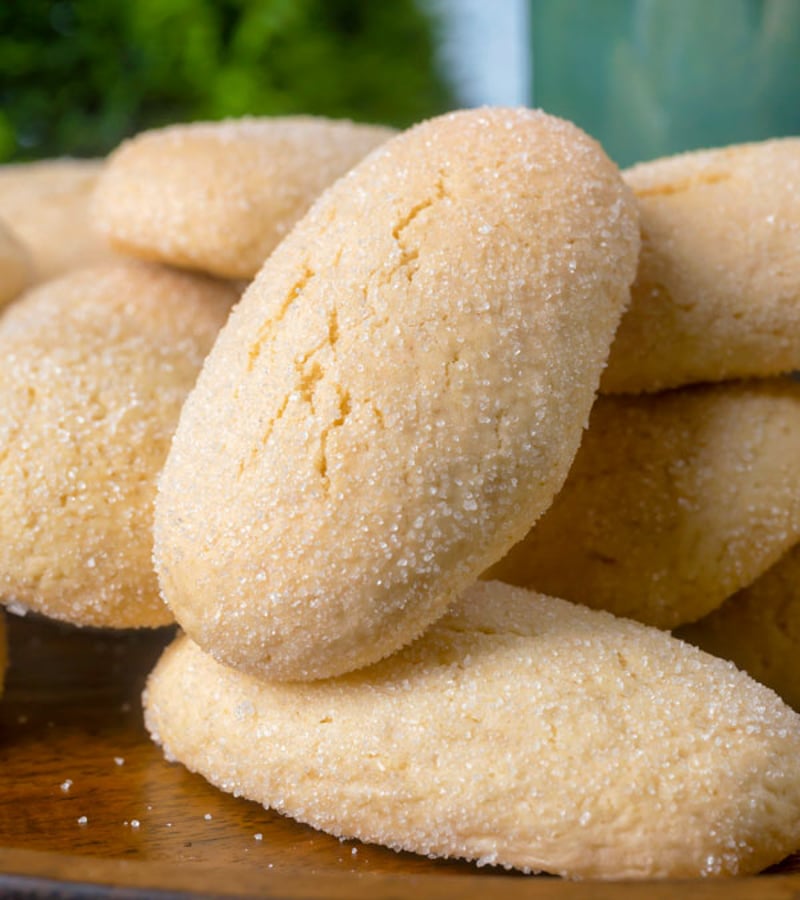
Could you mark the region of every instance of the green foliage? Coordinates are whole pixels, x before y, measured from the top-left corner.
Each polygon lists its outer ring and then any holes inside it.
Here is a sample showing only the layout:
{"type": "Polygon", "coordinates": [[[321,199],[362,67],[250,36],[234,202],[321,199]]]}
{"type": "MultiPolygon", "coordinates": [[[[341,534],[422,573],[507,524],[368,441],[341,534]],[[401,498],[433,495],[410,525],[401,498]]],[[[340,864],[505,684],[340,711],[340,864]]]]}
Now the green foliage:
{"type": "Polygon", "coordinates": [[[132,0],[117,2],[105,0],[11,0],[0,4],[0,160],[38,158],[61,154],[81,156],[103,154],[135,131],[171,122],[245,115],[310,113],[404,126],[450,107],[453,99],[434,66],[432,24],[413,0],[132,0]]]}
{"type": "Polygon", "coordinates": [[[621,164],[703,146],[715,146],[800,132],[800,3],[795,0],[602,0],[531,0],[534,50],[534,101],[552,112],[571,118],[602,141],[610,155],[621,164]]]}

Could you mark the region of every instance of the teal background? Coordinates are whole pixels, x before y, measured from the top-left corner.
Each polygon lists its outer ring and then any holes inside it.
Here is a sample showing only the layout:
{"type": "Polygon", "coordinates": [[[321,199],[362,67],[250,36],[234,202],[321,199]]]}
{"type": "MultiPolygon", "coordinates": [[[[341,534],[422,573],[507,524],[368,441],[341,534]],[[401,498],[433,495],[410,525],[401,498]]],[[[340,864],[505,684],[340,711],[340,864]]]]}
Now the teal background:
{"type": "Polygon", "coordinates": [[[531,0],[533,103],[576,122],[600,141],[620,166],[684,150],[800,133],[800,2],[796,0],[531,0]]]}

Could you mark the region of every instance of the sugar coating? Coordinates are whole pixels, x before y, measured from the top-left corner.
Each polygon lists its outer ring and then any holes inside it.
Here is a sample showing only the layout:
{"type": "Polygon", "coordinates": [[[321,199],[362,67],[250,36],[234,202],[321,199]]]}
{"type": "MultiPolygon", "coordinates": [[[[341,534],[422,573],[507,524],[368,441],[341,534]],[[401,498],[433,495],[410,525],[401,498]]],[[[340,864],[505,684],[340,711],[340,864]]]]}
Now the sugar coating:
{"type": "Polygon", "coordinates": [[[236,295],[228,285],[139,263],[118,264],[78,270],[32,290],[8,309],[0,319],[0,478],[4,496],[0,509],[0,601],[82,625],[121,627],[160,625],[172,620],[161,600],[152,566],[152,509],[157,474],[163,464],[182,403],[236,295]]]}
{"type": "Polygon", "coordinates": [[[219,659],[269,678],[323,678],[375,661],[408,642],[445,611],[451,600],[522,536],[559,488],[577,447],[635,266],[638,231],[632,198],[599,146],[570,124],[531,110],[493,109],[456,113],[422,124],[387,143],[329,190],[268,260],[222,332],[182,413],[157,498],[155,560],[165,598],[190,636],[219,659]]]}
{"type": "Polygon", "coordinates": [[[536,589],[665,628],[701,618],[735,592],[755,580],[800,539],[800,383],[781,378],[690,388],[639,397],[600,397],[592,412],[589,428],[566,483],[550,509],[519,544],[484,576],[536,589]]]}
{"type": "Polygon", "coordinates": [[[30,255],[24,246],[13,234],[2,220],[0,220],[0,309],[14,298],[31,282],[33,275],[33,266],[30,255]]]}
{"type": "Polygon", "coordinates": [[[631,305],[620,325],[601,383],[602,392],[654,391],[685,384],[784,373],[800,368],[800,214],[800,138],[787,138],[714,150],[693,152],[638,165],[622,174],[637,196],[641,216],[642,244],[638,275],[631,294],[631,305]]]}
{"type": "Polygon", "coordinates": [[[93,205],[94,225],[120,250],[136,255],[233,278],[251,278],[278,243],[323,190],[395,131],[389,128],[297,115],[283,118],[245,118],[220,122],[176,125],[143,133],[122,144],[110,157],[108,166],[97,188],[93,205]]]}
{"type": "Polygon", "coordinates": [[[699,621],[680,629],[676,635],[715,655],[731,660],[757,680],[773,689],[793,708],[800,709],[800,544],[798,544],[752,584],[730,598],[720,607],[699,621]]]}
{"type": "Polygon", "coordinates": [[[103,164],[101,160],[54,159],[37,162],[0,166],[0,217],[5,220],[30,252],[33,259],[36,280],[44,281],[79,267],[112,260],[113,254],[107,242],[91,230],[88,215],[89,199],[103,164]]]}
{"type": "Polygon", "coordinates": [[[639,623],[497,583],[480,583],[415,643],[376,665],[342,677],[311,683],[268,683],[220,665],[184,636],[168,648],[150,677],[144,698],[146,725],[166,753],[224,790],[256,801],[337,836],[379,843],[396,849],[581,878],[691,877],[755,872],[783,858],[800,844],[800,719],[771,692],[725,662],[639,623]]]}

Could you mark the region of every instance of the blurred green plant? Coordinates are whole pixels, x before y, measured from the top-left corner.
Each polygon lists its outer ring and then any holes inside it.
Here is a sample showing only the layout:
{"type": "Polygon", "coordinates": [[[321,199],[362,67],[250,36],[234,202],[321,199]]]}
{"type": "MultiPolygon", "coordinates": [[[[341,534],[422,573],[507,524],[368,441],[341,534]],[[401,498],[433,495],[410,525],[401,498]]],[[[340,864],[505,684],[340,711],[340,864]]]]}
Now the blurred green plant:
{"type": "Polygon", "coordinates": [[[601,141],[611,156],[621,165],[689,149],[800,133],[800,1],[792,0],[531,0],[533,39],[533,94],[536,104],[575,121],[601,141]]]}
{"type": "Polygon", "coordinates": [[[107,0],[13,0],[0,4],[0,161],[39,158],[63,154],[82,156],[105,154],[124,137],[143,129],[177,121],[221,118],[226,116],[309,113],[405,126],[451,107],[454,99],[434,65],[434,23],[413,0],[132,0],[114,3],[107,0]]]}

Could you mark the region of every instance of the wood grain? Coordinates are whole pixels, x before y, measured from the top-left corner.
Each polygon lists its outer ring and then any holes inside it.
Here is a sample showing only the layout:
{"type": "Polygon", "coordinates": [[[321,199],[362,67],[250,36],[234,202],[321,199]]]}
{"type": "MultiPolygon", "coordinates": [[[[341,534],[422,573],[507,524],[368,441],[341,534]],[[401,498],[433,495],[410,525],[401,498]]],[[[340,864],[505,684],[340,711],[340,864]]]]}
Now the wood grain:
{"type": "MultiPolygon", "coordinates": [[[[673,898],[688,888],[686,883],[583,884],[477,868],[467,863],[435,861],[353,841],[343,842],[219,791],[178,765],[167,763],[142,728],[140,696],[146,675],[171,636],[170,629],[115,634],[80,630],[40,620],[9,617],[11,663],[5,698],[0,708],[0,873],[0,891],[18,890],[21,884],[30,896],[66,894],[79,882],[151,894],[155,890],[236,896],[303,897],[401,897],[435,898],[447,896],[513,898],[673,898]]],[[[757,895],[772,900],[800,896],[800,858],[792,857],[767,876],[720,882],[691,882],[692,897],[734,898],[757,895]]]]}

